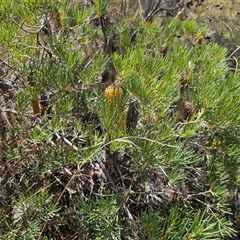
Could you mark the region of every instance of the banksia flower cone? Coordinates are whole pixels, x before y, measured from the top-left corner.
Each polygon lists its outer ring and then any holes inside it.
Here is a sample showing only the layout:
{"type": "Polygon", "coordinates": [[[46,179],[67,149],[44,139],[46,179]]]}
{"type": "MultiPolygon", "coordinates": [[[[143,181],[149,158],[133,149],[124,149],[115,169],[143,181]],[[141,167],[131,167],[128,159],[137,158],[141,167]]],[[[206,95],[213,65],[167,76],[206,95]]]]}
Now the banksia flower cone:
{"type": "Polygon", "coordinates": [[[113,84],[109,86],[105,89],[105,99],[110,102],[111,102],[115,99],[120,99],[122,97],[123,93],[123,89],[120,86],[113,84]]]}
{"type": "Polygon", "coordinates": [[[125,131],[126,127],[126,114],[124,110],[125,108],[125,103],[123,95],[123,88],[120,86],[116,84],[112,84],[106,88],[104,93],[105,101],[106,112],[107,126],[108,131],[111,136],[116,137],[117,137],[120,132],[121,134],[121,131],[125,131]]]}
{"type": "Polygon", "coordinates": [[[202,45],[204,39],[205,38],[201,35],[197,37],[197,43],[198,45],[202,45]]]}

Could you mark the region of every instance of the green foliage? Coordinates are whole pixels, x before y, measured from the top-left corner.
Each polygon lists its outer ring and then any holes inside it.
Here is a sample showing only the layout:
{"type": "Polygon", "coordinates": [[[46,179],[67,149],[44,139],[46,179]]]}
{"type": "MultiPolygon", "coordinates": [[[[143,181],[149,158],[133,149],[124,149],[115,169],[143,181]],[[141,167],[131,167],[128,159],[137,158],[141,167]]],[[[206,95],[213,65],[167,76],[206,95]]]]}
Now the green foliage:
{"type": "Polygon", "coordinates": [[[150,209],[142,213],[139,224],[141,228],[142,239],[186,239],[219,239],[219,236],[226,236],[231,235],[234,233],[229,231],[229,223],[225,221],[218,221],[214,216],[210,216],[206,217],[206,211],[200,211],[195,212],[187,210],[183,208],[172,208],[170,213],[167,218],[162,217],[159,213],[150,209]]]}
{"type": "Polygon", "coordinates": [[[0,4],[0,58],[1,62],[0,81],[0,166],[0,205],[2,220],[0,227],[0,239],[91,239],[233,239],[237,235],[238,201],[240,162],[239,138],[240,112],[240,87],[238,71],[231,72],[229,68],[228,50],[213,42],[197,44],[196,38],[209,32],[207,27],[193,20],[182,20],[178,17],[157,17],[145,22],[138,14],[126,16],[120,1],[94,0],[93,4],[73,1],[11,1],[3,0],[0,4]],[[118,86],[122,92],[117,98],[106,98],[106,89],[110,86],[118,86]],[[41,109],[40,113],[34,112],[33,99],[41,109]],[[59,22],[54,31],[48,28],[59,22]],[[52,16],[42,25],[48,13],[52,16]]]}
{"type": "Polygon", "coordinates": [[[10,219],[4,218],[3,221],[4,227],[1,232],[1,239],[37,239],[41,232],[41,225],[53,218],[58,216],[58,210],[55,205],[53,201],[53,196],[49,195],[43,190],[42,191],[33,193],[29,191],[29,193],[21,194],[18,199],[13,199],[13,208],[12,212],[13,224],[10,224],[10,219]]]}
{"type": "Polygon", "coordinates": [[[76,227],[78,230],[78,237],[83,238],[90,233],[90,237],[94,239],[121,239],[121,230],[119,215],[119,207],[116,201],[116,196],[102,196],[88,201],[80,200],[75,201],[76,206],[76,210],[74,212],[73,218],[77,223],[76,227]]]}
{"type": "Polygon", "coordinates": [[[95,10],[98,16],[101,16],[106,10],[108,3],[108,1],[106,0],[97,0],[95,1],[94,2],[95,10]]]}

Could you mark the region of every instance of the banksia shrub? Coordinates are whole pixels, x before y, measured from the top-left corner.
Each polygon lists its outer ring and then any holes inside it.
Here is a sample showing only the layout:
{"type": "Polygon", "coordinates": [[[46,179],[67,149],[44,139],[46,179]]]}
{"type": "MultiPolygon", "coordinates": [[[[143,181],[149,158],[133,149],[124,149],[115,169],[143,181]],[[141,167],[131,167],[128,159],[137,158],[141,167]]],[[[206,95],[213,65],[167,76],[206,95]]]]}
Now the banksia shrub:
{"type": "MultiPolygon", "coordinates": [[[[210,21],[185,17],[189,12],[185,3],[165,3],[174,1],[143,0],[135,1],[92,0],[70,1],[16,1],[2,0],[0,6],[1,25],[0,46],[0,211],[0,239],[94,239],[103,240],[154,239],[229,240],[240,239],[240,100],[240,73],[237,61],[240,47],[232,45],[228,52],[224,42],[230,35],[224,25],[214,18],[210,21]],[[223,35],[224,48],[213,42],[223,35]],[[216,32],[215,23],[225,29],[216,32]]],[[[209,17],[209,7],[204,2],[204,9],[209,17]]],[[[195,6],[200,0],[192,0],[195,6]]]]}

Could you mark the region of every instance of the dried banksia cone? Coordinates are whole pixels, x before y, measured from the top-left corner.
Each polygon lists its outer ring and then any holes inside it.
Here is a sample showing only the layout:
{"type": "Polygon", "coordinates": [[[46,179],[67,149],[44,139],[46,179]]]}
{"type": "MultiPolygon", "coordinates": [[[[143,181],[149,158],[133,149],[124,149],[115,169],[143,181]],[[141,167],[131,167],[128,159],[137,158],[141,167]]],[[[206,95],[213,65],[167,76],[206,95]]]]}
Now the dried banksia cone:
{"type": "Polygon", "coordinates": [[[185,121],[190,119],[193,115],[195,111],[195,106],[190,102],[185,100],[181,100],[179,104],[179,111],[180,117],[179,115],[180,120],[185,120],[185,121]]]}
{"type": "Polygon", "coordinates": [[[36,96],[32,99],[32,106],[34,115],[42,113],[41,112],[41,107],[40,103],[39,98],[40,97],[36,96]]]}
{"type": "Polygon", "coordinates": [[[46,112],[47,115],[51,113],[51,106],[50,102],[51,94],[48,92],[43,92],[41,95],[41,102],[40,100],[41,108],[41,113],[43,116],[46,112]]]}
{"type": "Polygon", "coordinates": [[[106,89],[106,87],[107,87],[115,82],[116,76],[116,69],[112,61],[109,61],[107,64],[106,68],[102,71],[98,79],[99,85],[102,90],[106,89]]]}
{"type": "Polygon", "coordinates": [[[120,86],[116,84],[113,84],[109,86],[105,89],[105,99],[110,102],[111,102],[115,99],[119,99],[121,98],[123,94],[123,90],[121,86],[120,88],[120,86]]]}
{"type": "Polygon", "coordinates": [[[139,105],[138,101],[136,100],[135,100],[130,103],[128,108],[126,122],[126,126],[127,130],[131,130],[132,128],[132,130],[136,129],[138,121],[139,113],[138,109],[139,105]]]}

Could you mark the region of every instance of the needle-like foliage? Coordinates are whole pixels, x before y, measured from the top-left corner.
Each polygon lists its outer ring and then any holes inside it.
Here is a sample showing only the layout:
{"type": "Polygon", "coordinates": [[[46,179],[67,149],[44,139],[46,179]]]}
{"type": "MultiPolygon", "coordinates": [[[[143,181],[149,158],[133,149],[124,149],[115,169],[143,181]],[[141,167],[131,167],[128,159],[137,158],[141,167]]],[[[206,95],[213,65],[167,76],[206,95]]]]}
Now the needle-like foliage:
{"type": "MultiPolygon", "coordinates": [[[[170,6],[161,5],[161,1],[154,1],[146,7],[144,2],[94,0],[90,1],[16,1],[2,0],[0,4],[0,209],[1,216],[0,229],[0,239],[158,239],[164,240],[189,239],[238,239],[239,235],[240,139],[240,86],[238,69],[230,68],[228,49],[207,40],[208,26],[192,19],[184,19],[184,10],[192,6],[189,2],[170,6]]],[[[203,1],[190,1],[198,6],[203,1]]]]}

